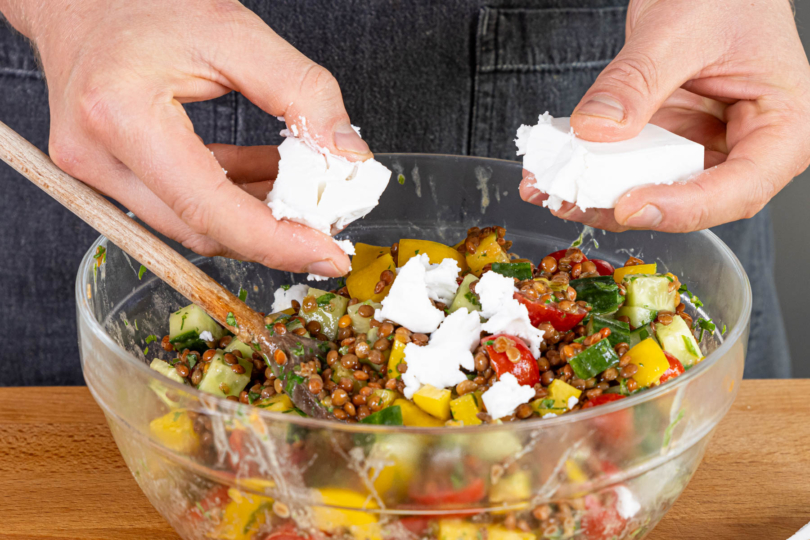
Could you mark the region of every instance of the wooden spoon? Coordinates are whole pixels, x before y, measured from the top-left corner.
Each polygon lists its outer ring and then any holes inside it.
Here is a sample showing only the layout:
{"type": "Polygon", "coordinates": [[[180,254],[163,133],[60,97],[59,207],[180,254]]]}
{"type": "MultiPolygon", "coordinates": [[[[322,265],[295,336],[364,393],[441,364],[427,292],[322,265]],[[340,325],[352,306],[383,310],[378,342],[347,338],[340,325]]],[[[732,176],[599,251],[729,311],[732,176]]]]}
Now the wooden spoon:
{"type": "Polygon", "coordinates": [[[318,342],[294,335],[272,336],[265,326],[263,317],[251,309],[236,296],[227,290],[116,207],[93,189],[59,169],[50,158],[5,124],[0,121],[0,158],[47,193],[189,300],[203,309],[219,323],[230,330],[244,343],[257,344],[278,378],[285,382],[286,390],[294,404],[309,416],[319,418],[334,418],[316,396],[310,393],[304,379],[294,373],[296,367],[315,358],[320,351],[318,342]]]}

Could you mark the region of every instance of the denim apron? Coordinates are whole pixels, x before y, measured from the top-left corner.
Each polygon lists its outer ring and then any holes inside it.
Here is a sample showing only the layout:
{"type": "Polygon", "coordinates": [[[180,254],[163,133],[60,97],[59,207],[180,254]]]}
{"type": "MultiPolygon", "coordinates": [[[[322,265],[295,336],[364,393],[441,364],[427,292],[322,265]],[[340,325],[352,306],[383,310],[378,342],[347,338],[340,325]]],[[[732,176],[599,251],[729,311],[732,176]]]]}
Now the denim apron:
{"type": "MultiPolygon", "coordinates": [[[[245,4],[306,55],[330,70],[340,83],[349,114],[375,152],[418,152],[478,155],[516,160],[513,138],[519,124],[531,122],[546,109],[556,116],[567,116],[602,69],[622,48],[627,0],[345,0],[245,0],[245,4]]],[[[66,210],[3,164],[0,168],[0,254],[0,326],[5,336],[0,385],[58,385],[83,384],[77,347],[73,283],[80,259],[97,234],[66,210]]],[[[753,218],[713,229],[741,259],[754,288],[754,307],[745,375],[750,378],[790,377],[790,359],[774,281],[772,229],[767,208],[753,218]]],[[[49,123],[47,87],[27,41],[6,26],[0,26],[0,119],[47,152],[49,123]]],[[[279,124],[241,96],[233,93],[215,100],[186,106],[198,132],[205,141],[246,145],[279,143],[279,124]]]]}

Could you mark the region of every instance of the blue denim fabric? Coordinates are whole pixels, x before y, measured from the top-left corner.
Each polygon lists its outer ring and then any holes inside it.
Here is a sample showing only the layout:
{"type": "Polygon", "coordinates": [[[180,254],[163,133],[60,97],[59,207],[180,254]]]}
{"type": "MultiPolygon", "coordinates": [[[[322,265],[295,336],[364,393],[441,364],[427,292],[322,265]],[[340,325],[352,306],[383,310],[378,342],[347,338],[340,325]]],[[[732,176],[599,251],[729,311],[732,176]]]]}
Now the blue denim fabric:
{"type": "MultiPolygon", "coordinates": [[[[277,32],[311,58],[331,70],[340,83],[349,114],[375,151],[469,154],[514,159],[513,136],[519,124],[530,122],[547,109],[554,115],[568,115],[603,67],[622,48],[627,0],[443,0],[344,0],[338,4],[321,0],[246,0],[244,4],[264,18],[277,32]]],[[[0,352],[0,385],[55,385],[82,384],[76,337],[73,279],[80,260],[96,233],[5,165],[1,165],[0,186],[0,324],[7,342],[0,352]]],[[[774,283],[772,233],[767,209],[751,219],[715,229],[742,260],[754,288],[754,304],[746,377],[789,377],[789,355],[774,283]]],[[[27,41],[5,25],[0,27],[0,118],[46,152],[49,128],[47,87],[27,41]]],[[[206,141],[247,145],[277,143],[280,124],[239,95],[229,94],[216,100],[186,106],[198,132],[206,141]]]]}

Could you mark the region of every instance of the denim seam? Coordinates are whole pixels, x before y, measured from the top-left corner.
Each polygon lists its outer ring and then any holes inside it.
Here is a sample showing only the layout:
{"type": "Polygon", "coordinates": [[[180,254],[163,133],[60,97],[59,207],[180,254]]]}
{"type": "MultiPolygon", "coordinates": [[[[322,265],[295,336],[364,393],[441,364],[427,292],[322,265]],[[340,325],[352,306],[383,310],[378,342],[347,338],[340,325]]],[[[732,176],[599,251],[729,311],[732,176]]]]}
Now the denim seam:
{"type": "Polygon", "coordinates": [[[238,130],[238,100],[236,94],[236,92],[232,92],[232,116],[231,127],[232,133],[231,138],[231,142],[234,146],[237,144],[238,130]]]}
{"type": "Polygon", "coordinates": [[[19,69],[15,68],[10,68],[4,67],[0,69],[0,76],[13,76],[20,77],[33,78],[41,80],[45,78],[43,73],[40,71],[19,69]]]}
{"type": "Polygon", "coordinates": [[[612,59],[599,60],[553,64],[546,63],[533,65],[529,64],[501,64],[493,66],[480,67],[478,71],[482,73],[504,72],[508,71],[515,72],[531,72],[554,71],[568,69],[577,69],[600,68],[605,66],[610,63],[612,59]]]}
{"type": "Polygon", "coordinates": [[[628,6],[606,6],[604,7],[595,7],[591,8],[587,7],[579,8],[487,8],[503,13],[548,13],[555,12],[559,13],[580,12],[593,12],[616,11],[626,11],[628,6]]]}

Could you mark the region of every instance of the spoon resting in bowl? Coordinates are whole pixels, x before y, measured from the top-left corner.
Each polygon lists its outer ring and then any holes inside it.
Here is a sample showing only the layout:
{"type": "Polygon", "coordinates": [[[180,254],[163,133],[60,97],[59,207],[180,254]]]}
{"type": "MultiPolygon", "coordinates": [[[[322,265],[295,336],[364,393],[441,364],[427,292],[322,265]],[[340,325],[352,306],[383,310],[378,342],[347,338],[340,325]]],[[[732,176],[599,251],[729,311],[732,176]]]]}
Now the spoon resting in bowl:
{"type": "MultiPolygon", "coordinates": [[[[148,269],[194,304],[198,305],[220,324],[235,334],[240,341],[250,344],[260,352],[277,377],[286,382],[305,363],[310,361],[322,352],[317,341],[293,335],[275,336],[265,327],[264,318],[185,258],[172,249],[94,190],[57,167],[49,157],[5,124],[0,121],[0,158],[148,269]]],[[[295,406],[311,417],[333,419],[333,415],[304,384],[292,384],[285,389],[295,406]]]]}

